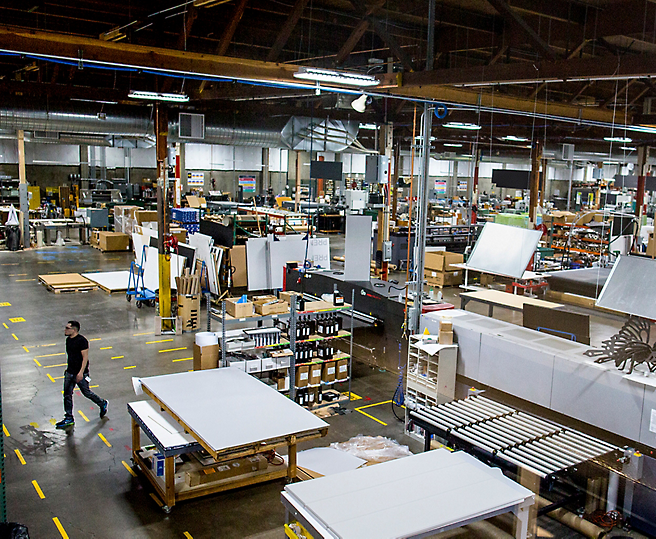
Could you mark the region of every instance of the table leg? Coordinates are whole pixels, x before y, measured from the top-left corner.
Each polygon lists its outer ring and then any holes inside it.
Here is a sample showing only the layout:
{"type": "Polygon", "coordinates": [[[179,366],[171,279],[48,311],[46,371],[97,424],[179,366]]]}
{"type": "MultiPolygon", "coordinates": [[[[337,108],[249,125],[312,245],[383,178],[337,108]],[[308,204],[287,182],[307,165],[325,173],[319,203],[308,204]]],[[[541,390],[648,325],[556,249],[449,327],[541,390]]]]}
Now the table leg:
{"type": "Polygon", "coordinates": [[[462,296],[460,297],[461,301],[461,305],[460,306],[461,310],[465,310],[466,309],[467,299],[469,299],[462,296]]]}
{"type": "Polygon", "coordinates": [[[175,505],[175,456],[165,457],[165,490],[166,496],[165,503],[169,510],[175,505]]]}
{"type": "Polygon", "coordinates": [[[296,436],[292,434],[288,439],[288,470],[287,477],[290,482],[296,479],[297,471],[297,453],[296,436]]]}
{"type": "Polygon", "coordinates": [[[430,451],[431,447],[431,434],[427,431],[425,429],[424,434],[424,452],[430,451]]]}
{"type": "Polygon", "coordinates": [[[527,539],[528,535],[529,513],[529,507],[521,506],[516,509],[512,511],[516,516],[517,521],[516,523],[514,535],[515,539],[527,539]]]}
{"type": "MultiPolygon", "coordinates": [[[[517,482],[535,494],[536,498],[540,495],[540,477],[532,472],[521,467],[519,467],[517,482]]],[[[527,531],[530,537],[537,537],[537,519],[538,505],[536,503],[526,508],[526,523],[527,531]]]]}
{"type": "Polygon", "coordinates": [[[140,427],[134,418],[131,418],[132,424],[132,449],[134,453],[140,449],[140,427]]]}
{"type": "Polygon", "coordinates": [[[494,306],[491,304],[489,304],[488,307],[488,317],[492,318],[493,316],[493,312],[494,306]]]}

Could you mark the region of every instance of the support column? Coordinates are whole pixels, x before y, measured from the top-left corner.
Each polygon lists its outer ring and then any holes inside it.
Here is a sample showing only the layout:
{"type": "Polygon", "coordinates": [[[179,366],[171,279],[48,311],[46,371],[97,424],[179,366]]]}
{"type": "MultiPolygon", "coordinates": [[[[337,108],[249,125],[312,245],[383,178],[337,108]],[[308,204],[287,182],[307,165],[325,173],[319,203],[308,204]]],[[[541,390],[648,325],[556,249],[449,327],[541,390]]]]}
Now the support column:
{"type": "Polygon", "coordinates": [[[19,199],[20,203],[19,208],[21,212],[22,236],[24,249],[30,247],[29,214],[29,202],[27,186],[25,159],[24,132],[23,130],[18,130],[18,146],[19,168],[19,199]]]}
{"type": "Polygon", "coordinates": [[[296,150],[296,167],[295,171],[296,175],[295,182],[295,212],[299,212],[299,207],[301,200],[301,162],[300,158],[301,152],[296,150]]]}
{"type": "Polygon", "coordinates": [[[542,157],[542,142],[535,140],[532,145],[531,160],[531,165],[532,165],[530,177],[529,208],[529,219],[533,227],[536,223],[537,219],[537,210],[539,191],[539,186],[540,164],[542,157]]]}
{"type": "Polygon", "coordinates": [[[390,217],[392,221],[396,221],[397,217],[398,191],[398,184],[400,168],[400,162],[401,158],[400,153],[400,145],[398,142],[394,148],[394,163],[393,174],[390,183],[391,196],[392,200],[391,205],[391,213],[390,217]]]}
{"type": "MultiPolygon", "coordinates": [[[[168,127],[167,110],[157,103],[155,111],[155,124],[157,169],[158,173],[157,188],[158,234],[159,276],[159,311],[160,317],[165,318],[171,317],[170,257],[165,246],[165,241],[169,233],[168,212],[168,192],[166,164],[168,153],[167,143],[168,127]]],[[[162,331],[168,331],[172,330],[171,320],[162,320],[162,331]]]]}
{"type": "MultiPolygon", "coordinates": [[[[638,182],[636,192],[636,199],[635,212],[638,222],[635,238],[640,238],[640,231],[642,224],[642,219],[645,193],[646,175],[647,162],[649,157],[649,146],[640,146],[638,149],[638,161],[637,166],[638,182]]],[[[637,245],[636,241],[633,245],[637,245]]]]}
{"type": "Polygon", "coordinates": [[[270,148],[262,148],[262,194],[267,194],[269,188],[271,188],[270,167],[270,148]]]}
{"type": "Polygon", "coordinates": [[[476,142],[472,156],[473,172],[471,185],[468,185],[468,190],[471,193],[469,198],[470,200],[469,224],[474,226],[477,222],[477,214],[478,210],[477,206],[478,202],[478,192],[479,172],[480,158],[481,152],[478,148],[478,144],[476,142]]]}

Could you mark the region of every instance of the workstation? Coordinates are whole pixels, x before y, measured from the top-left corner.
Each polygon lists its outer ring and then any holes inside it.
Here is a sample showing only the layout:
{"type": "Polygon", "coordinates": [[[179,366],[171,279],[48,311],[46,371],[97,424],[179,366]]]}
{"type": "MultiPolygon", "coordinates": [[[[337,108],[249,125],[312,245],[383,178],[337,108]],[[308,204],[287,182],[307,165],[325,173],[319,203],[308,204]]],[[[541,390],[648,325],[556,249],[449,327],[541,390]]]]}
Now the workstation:
{"type": "Polygon", "coordinates": [[[77,5],[0,6],[3,100],[0,109],[0,303],[3,354],[0,418],[0,537],[153,537],[263,539],[449,538],[656,538],[656,366],[652,328],[656,315],[655,180],[652,57],[656,12],[652,3],[614,2],[345,2],[333,0],[250,0],[120,3],[98,0],[77,5]]]}

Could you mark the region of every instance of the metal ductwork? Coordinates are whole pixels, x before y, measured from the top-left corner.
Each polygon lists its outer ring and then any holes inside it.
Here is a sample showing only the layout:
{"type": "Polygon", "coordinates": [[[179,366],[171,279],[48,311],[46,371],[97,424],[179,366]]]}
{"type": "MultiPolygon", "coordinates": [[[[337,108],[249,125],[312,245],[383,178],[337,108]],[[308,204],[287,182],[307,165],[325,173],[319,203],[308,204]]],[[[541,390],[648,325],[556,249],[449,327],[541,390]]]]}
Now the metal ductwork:
{"type": "Polygon", "coordinates": [[[195,140],[187,138],[183,139],[179,137],[179,127],[177,119],[169,122],[169,132],[168,139],[172,142],[192,142],[224,145],[243,146],[274,147],[284,147],[281,134],[281,128],[261,128],[241,126],[233,126],[219,125],[216,123],[207,123],[208,119],[206,117],[205,136],[201,139],[195,140]]]}

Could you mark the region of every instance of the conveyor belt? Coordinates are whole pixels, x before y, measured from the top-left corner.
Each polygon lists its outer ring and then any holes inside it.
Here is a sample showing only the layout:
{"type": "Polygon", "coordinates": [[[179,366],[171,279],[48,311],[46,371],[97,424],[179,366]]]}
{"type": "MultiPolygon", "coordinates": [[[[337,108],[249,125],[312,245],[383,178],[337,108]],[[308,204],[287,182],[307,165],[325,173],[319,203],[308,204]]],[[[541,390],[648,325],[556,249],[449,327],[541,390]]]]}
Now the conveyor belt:
{"type": "Polygon", "coordinates": [[[419,406],[410,412],[410,417],[430,432],[467,443],[509,463],[529,470],[543,478],[566,470],[586,461],[620,448],[582,433],[516,410],[481,396],[473,396],[462,400],[458,400],[432,407],[419,406]]]}

